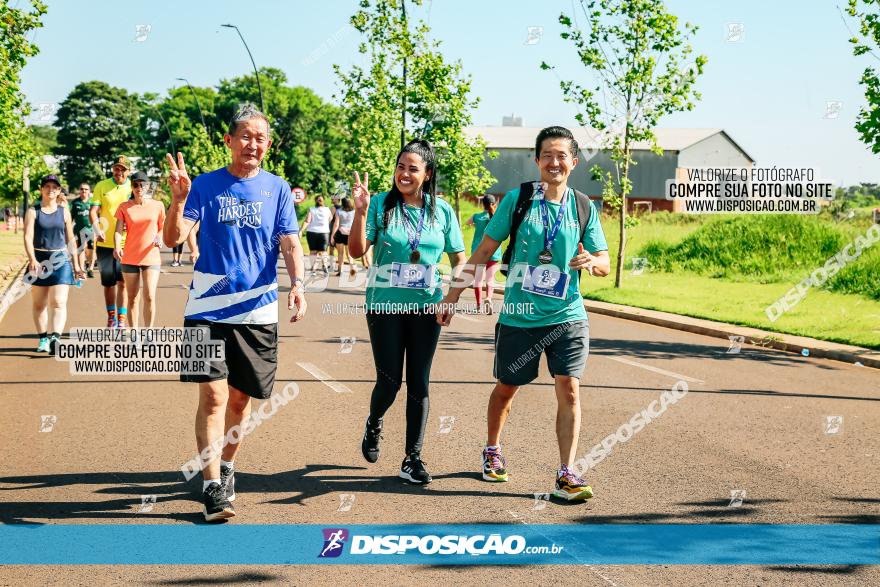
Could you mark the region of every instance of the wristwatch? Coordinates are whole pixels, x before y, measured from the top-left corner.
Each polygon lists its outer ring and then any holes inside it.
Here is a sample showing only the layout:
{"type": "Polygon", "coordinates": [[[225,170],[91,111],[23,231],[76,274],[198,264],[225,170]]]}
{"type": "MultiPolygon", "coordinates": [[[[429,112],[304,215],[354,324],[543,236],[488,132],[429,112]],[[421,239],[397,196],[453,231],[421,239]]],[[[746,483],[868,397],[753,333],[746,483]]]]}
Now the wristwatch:
{"type": "Polygon", "coordinates": [[[291,285],[292,290],[297,288],[297,284],[301,285],[304,283],[302,278],[298,277],[294,277],[292,281],[292,287],[291,285]]]}

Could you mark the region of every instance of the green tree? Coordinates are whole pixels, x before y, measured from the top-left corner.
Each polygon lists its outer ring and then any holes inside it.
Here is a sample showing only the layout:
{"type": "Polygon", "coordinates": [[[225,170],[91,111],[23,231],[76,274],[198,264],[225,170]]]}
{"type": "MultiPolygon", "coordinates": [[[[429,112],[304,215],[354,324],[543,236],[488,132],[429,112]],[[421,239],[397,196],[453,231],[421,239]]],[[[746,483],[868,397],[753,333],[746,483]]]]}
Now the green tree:
{"type": "Polygon", "coordinates": [[[20,74],[28,59],[38,53],[38,47],[28,39],[29,33],[43,26],[41,20],[47,11],[46,5],[38,0],[32,0],[30,11],[13,7],[6,2],[0,3],[0,195],[6,203],[17,201],[22,191],[22,179],[27,168],[32,178],[45,170],[36,142],[26,126],[25,119],[30,114],[30,107],[20,89],[21,83],[20,74]]]}
{"type": "MultiPolygon", "coordinates": [[[[188,87],[169,88],[168,96],[164,99],[153,93],[148,93],[139,97],[140,109],[140,119],[137,131],[138,154],[144,159],[138,166],[147,169],[163,169],[165,155],[173,149],[188,154],[196,141],[201,141],[208,136],[218,147],[222,147],[222,138],[221,127],[214,112],[216,93],[212,88],[188,87]],[[199,105],[205,118],[205,124],[202,123],[199,105]],[[206,133],[205,126],[209,129],[206,133]]],[[[199,148],[204,152],[205,145],[200,143],[199,148]]]]}
{"type": "MultiPolygon", "coordinates": [[[[560,14],[559,21],[565,30],[560,35],[575,46],[579,59],[591,75],[590,87],[571,81],[562,80],[560,84],[565,100],[579,106],[576,118],[580,124],[603,132],[602,147],[609,151],[613,169],[592,168],[594,178],[602,182],[604,198],[611,207],[619,210],[619,241],[615,280],[615,287],[621,287],[626,248],[627,198],[633,187],[628,175],[633,164],[632,149],[634,142],[648,141],[656,154],[662,154],[653,131],[662,117],[674,112],[692,110],[700,96],[693,88],[708,58],[700,54],[690,63],[692,48],[687,42],[698,28],[686,22],[680,30],[678,18],[667,11],[662,0],[580,0],[586,25],[583,31],[568,15],[560,14]]],[[[549,64],[541,63],[542,69],[554,69],[549,64]]]]}
{"type": "MultiPolygon", "coordinates": [[[[338,107],[325,102],[309,88],[287,85],[287,78],[282,70],[265,67],[260,69],[260,77],[268,110],[266,114],[271,123],[273,144],[264,162],[264,168],[286,178],[309,191],[327,193],[331,186],[344,174],[343,157],[346,147],[344,142],[343,121],[338,107]]],[[[260,103],[255,77],[251,74],[228,80],[222,80],[218,86],[216,112],[225,125],[240,104],[245,102],[260,103]]]]}
{"type": "Polygon", "coordinates": [[[32,138],[39,154],[44,155],[54,154],[57,148],[57,129],[48,125],[32,125],[28,127],[32,138]]]}
{"type": "MultiPolygon", "coordinates": [[[[859,133],[862,141],[876,154],[880,154],[880,78],[877,71],[871,65],[864,70],[860,83],[864,87],[867,106],[860,109],[855,127],[859,133]]],[[[849,0],[847,11],[852,16],[857,18],[859,22],[859,33],[861,37],[855,36],[849,40],[853,45],[853,52],[855,56],[870,54],[880,60],[874,49],[880,49],[880,0],[849,0]]]]}
{"type": "MultiPolygon", "coordinates": [[[[368,69],[355,66],[346,72],[334,65],[340,89],[339,98],[345,110],[346,127],[349,131],[349,166],[369,173],[379,190],[390,189],[396,155],[400,147],[401,129],[405,138],[422,137],[432,142],[438,150],[438,184],[453,197],[458,211],[460,195],[465,192],[481,193],[495,181],[484,165],[486,144],[482,139],[471,139],[463,131],[471,122],[471,113],[480,100],[470,97],[471,78],[464,75],[461,61],[446,63],[440,51],[440,41],[430,40],[428,27],[421,19],[411,27],[404,0],[362,0],[359,10],[351,17],[351,25],[364,36],[359,51],[370,58],[368,69]]],[[[421,6],[421,0],[413,0],[412,5],[421,6]]]]}
{"type": "Polygon", "coordinates": [[[216,135],[212,140],[203,127],[199,126],[193,132],[185,154],[187,167],[191,177],[227,166],[230,162],[230,157],[227,147],[216,135]]]}
{"type": "Polygon", "coordinates": [[[58,153],[61,157],[61,170],[71,184],[87,181],[93,183],[107,176],[113,159],[122,154],[143,153],[144,147],[138,136],[141,106],[138,96],[128,93],[125,89],[113,87],[101,81],[92,81],[79,83],[60,105],[54,125],[58,130],[58,153]]]}
{"type": "MultiPolygon", "coordinates": [[[[368,71],[356,66],[349,72],[343,72],[339,66],[334,65],[341,91],[337,96],[343,108],[346,139],[349,147],[346,151],[346,167],[350,170],[356,169],[370,176],[372,185],[378,191],[387,191],[391,186],[395,155],[399,152],[400,122],[400,94],[393,85],[394,81],[387,66],[388,56],[374,52],[368,71]]],[[[361,44],[361,50],[365,51],[366,44],[361,44]]]]}
{"type": "Polygon", "coordinates": [[[410,70],[410,82],[407,88],[407,99],[408,109],[414,127],[423,129],[420,134],[436,146],[438,153],[437,171],[439,187],[453,198],[456,213],[460,215],[460,196],[466,192],[481,194],[494,183],[495,179],[484,165],[485,158],[498,156],[495,151],[487,153],[486,143],[482,136],[472,140],[463,130],[472,123],[471,112],[478,106],[479,98],[470,98],[471,78],[463,74],[463,67],[460,61],[446,63],[440,51],[440,42],[429,40],[425,34],[416,35],[418,42],[410,70]]]}

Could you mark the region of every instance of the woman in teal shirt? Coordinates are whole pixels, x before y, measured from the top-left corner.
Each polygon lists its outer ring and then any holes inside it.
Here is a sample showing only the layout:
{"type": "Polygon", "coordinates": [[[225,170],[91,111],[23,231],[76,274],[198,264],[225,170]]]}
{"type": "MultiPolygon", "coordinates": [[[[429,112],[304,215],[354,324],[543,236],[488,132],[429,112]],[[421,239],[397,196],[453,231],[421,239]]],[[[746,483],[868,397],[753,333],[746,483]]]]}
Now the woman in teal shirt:
{"type": "MultiPolygon", "coordinates": [[[[484,309],[487,314],[493,314],[492,300],[495,277],[502,254],[501,248],[498,248],[486,264],[484,269],[476,267],[474,282],[474,287],[477,309],[481,307],[481,297],[484,284],[486,289],[485,307],[484,309]]],[[[493,195],[487,194],[481,198],[481,203],[485,211],[473,215],[466,223],[475,227],[474,235],[470,251],[472,256],[482,240],[485,229],[496,210],[496,200],[493,195]]]]}
{"type": "Polygon", "coordinates": [[[353,192],[356,210],[349,240],[349,250],[354,258],[362,257],[372,246],[376,250],[366,294],[367,319],[377,375],[362,443],[362,453],[368,462],[375,463],[380,455],[379,444],[384,415],[393,403],[402,384],[404,356],[406,360],[407,399],[406,413],[407,425],[405,455],[399,476],[413,483],[426,484],[432,480],[420,456],[429,409],[429,386],[430,370],[440,333],[434,307],[443,297],[438,264],[445,252],[453,269],[465,261],[463,240],[455,211],[448,203],[436,197],[436,161],[433,149],[427,141],[413,140],[398,154],[392,189],[370,198],[367,174],[362,182],[358,173],[353,192]]]}

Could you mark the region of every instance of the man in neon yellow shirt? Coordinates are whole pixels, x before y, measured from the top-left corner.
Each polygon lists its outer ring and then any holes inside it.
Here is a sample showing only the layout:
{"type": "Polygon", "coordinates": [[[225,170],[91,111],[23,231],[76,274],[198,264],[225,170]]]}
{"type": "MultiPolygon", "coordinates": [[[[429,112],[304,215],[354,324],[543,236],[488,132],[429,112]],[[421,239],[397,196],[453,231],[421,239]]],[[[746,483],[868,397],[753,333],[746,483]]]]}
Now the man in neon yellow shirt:
{"type": "Polygon", "coordinates": [[[90,218],[96,237],[97,258],[108,317],[107,327],[125,328],[127,313],[125,305],[126,295],[121,269],[121,260],[116,258],[114,253],[116,220],[115,215],[118,206],[129,199],[131,195],[131,187],[128,176],[132,167],[125,156],[119,156],[111,167],[112,177],[102,180],[95,185],[91,202],[90,218]]]}

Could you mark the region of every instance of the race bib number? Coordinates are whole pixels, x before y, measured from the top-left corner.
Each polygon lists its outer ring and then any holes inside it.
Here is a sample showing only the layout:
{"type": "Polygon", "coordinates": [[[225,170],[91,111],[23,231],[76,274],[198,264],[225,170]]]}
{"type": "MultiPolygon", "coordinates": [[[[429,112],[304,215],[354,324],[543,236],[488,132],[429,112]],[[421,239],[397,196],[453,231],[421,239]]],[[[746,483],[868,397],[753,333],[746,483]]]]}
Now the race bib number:
{"type": "Polygon", "coordinates": [[[543,265],[535,266],[529,265],[523,277],[522,290],[537,295],[559,299],[565,299],[570,278],[570,274],[567,271],[563,272],[553,265],[543,265]]]}
{"type": "Polygon", "coordinates": [[[392,266],[391,281],[392,287],[397,287],[415,289],[429,289],[434,287],[435,265],[430,265],[401,263],[393,262],[392,266]]]}

